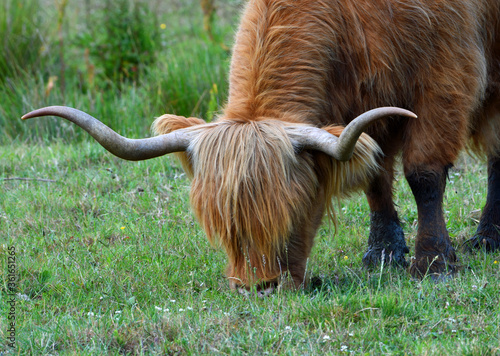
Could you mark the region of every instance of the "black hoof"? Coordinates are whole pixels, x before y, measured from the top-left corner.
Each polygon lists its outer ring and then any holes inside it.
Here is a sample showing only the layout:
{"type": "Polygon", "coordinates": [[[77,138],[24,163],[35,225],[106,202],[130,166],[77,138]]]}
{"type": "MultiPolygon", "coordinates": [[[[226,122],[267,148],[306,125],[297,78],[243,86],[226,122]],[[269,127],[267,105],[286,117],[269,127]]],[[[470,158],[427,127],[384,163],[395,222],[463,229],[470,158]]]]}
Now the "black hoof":
{"type": "Polygon", "coordinates": [[[482,249],[488,252],[491,252],[500,249],[500,241],[497,239],[485,236],[478,234],[463,243],[462,247],[464,251],[469,252],[482,249]]]}
{"type": "Polygon", "coordinates": [[[432,254],[419,258],[413,258],[409,271],[413,278],[422,279],[428,275],[433,281],[439,282],[447,280],[457,272],[462,269],[462,266],[458,264],[458,260],[455,253],[454,248],[449,248],[445,255],[441,254],[436,254],[432,259],[432,254]]]}
{"type": "Polygon", "coordinates": [[[363,262],[364,266],[368,268],[378,266],[383,259],[385,265],[390,265],[404,268],[408,267],[408,263],[405,258],[405,255],[409,253],[409,249],[405,246],[401,248],[385,248],[378,246],[369,246],[368,251],[364,254],[363,258],[363,262]]]}
{"type": "Polygon", "coordinates": [[[375,212],[370,214],[370,235],[368,241],[368,249],[363,258],[364,267],[370,267],[377,266],[383,259],[384,263],[405,268],[409,265],[404,256],[409,253],[402,228],[397,218],[388,217],[381,213],[375,212]]]}

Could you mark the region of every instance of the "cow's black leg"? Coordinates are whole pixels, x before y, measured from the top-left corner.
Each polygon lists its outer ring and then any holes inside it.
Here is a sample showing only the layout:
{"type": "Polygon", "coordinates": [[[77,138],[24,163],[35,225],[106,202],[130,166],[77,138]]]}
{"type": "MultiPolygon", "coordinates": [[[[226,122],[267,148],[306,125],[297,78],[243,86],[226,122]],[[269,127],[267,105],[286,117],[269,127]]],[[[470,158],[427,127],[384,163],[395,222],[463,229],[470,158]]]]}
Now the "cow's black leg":
{"type": "Polygon", "coordinates": [[[410,269],[411,274],[416,277],[423,277],[426,273],[437,274],[441,274],[454,271],[454,264],[457,260],[454,249],[451,244],[450,238],[446,229],[442,208],[442,203],[446,182],[448,167],[445,167],[437,171],[415,171],[407,173],[406,177],[416,201],[418,212],[418,230],[416,238],[415,253],[415,258],[412,262],[410,269]]]}
{"type": "Polygon", "coordinates": [[[470,250],[483,248],[487,251],[492,251],[500,249],[500,157],[490,157],[488,161],[488,186],[487,199],[475,236],[468,240],[464,245],[465,248],[470,250]]]}
{"type": "Polygon", "coordinates": [[[363,258],[363,262],[365,266],[372,266],[377,265],[381,260],[383,254],[384,256],[384,262],[388,262],[405,267],[407,266],[405,256],[409,251],[406,244],[403,231],[394,206],[392,196],[393,168],[393,159],[387,156],[383,166],[385,168],[379,176],[373,180],[366,192],[367,199],[370,206],[370,232],[368,242],[368,249],[363,258]]]}

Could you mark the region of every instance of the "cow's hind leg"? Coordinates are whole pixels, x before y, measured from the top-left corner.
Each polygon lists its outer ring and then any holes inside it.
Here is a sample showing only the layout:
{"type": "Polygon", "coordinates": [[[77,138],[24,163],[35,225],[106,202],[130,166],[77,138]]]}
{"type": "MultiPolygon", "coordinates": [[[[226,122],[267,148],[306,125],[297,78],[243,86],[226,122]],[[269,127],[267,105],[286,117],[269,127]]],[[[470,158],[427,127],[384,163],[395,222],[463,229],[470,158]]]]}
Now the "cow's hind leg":
{"type": "Polygon", "coordinates": [[[384,262],[389,262],[404,267],[408,266],[404,255],[409,252],[404,236],[403,230],[393,203],[392,194],[393,170],[393,156],[387,156],[383,164],[384,169],[380,175],[373,180],[366,192],[367,197],[371,212],[370,217],[370,231],[368,243],[368,249],[363,258],[364,265],[368,267],[377,265],[384,255],[384,262]]]}
{"type": "Polygon", "coordinates": [[[465,248],[470,250],[483,248],[487,251],[492,251],[500,249],[500,157],[490,157],[488,161],[488,185],[487,200],[475,236],[468,240],[464,245],[465,248]]]}

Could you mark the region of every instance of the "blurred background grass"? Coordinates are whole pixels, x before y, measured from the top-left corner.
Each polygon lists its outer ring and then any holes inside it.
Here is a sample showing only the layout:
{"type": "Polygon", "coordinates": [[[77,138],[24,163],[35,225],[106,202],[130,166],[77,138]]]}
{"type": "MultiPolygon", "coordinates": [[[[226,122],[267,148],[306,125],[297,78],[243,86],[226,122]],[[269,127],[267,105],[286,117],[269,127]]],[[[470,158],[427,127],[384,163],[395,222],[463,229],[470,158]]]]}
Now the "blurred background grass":
{"type": "Polygon", "coordinates": [[[151,0],[28,0],[21,2],[13,0],[3,0],[0,10],[0,144],[7,144],[13,141],[24,142],[49,142],[56,138],[68,142],[81,140],[85,134],[70,124],[57,119],[46,119],[23,122],[19,118],[30,110],[49,105],[68,105],[89,112],[122,134],[131,137],[149,136],[149,127],[154,118],[165,113],[201,117],[209,121],[227,97],[227,76],[231,46],[238,16],[244,0],[151,0]]]}

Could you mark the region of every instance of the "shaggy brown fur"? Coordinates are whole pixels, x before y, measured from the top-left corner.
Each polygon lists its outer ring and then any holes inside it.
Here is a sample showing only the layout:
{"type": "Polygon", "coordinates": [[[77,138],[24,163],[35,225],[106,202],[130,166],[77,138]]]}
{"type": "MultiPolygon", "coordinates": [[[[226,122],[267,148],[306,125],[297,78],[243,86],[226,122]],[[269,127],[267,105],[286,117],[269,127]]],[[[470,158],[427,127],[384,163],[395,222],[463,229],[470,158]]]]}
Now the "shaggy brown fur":
{"type": "MultiPolygon", "coordinates": [[[[274,281],[289,268],[290,260],[301,254],[300,263],[305,262],[311,248],[314,235],[325,210],[334,211],[331,207],[333,197],[341,197],[366,185],[378,167],[377,159],[378,147],[368,135],[362,135],[356,147],[353,158],[348,162],[339,162],[323,154],[306,152],[297,154],[284,129],[286,122],[271,120],[250,121],[221,119],[218,123],[192,128],[201,131],[187,153],[179,154],[185,170],[193,177],[190,199],[193,209],[211,242],[219,242],[227,252],[229,260],[228,276],[242,285],[250,285],[257,281],[274,281]],[[300,243],[306,243],[294,256],[287,255],[287,248],[300,243]],[[312,223],[311,212],[319,209],[313,227],[306,228],[312,223]]],[[[166,133],[200,122],[192,119],[184,119],[170,115],[165,115],[156,120],[154,128],[157,133],[166,133]]],[[[305,270],[300,269],[295,273],[291,273],[298,286],[303,279],[305,270]]],[[[342,132],[342,127],[325,127],[329,132],[338,136],[342,132]]],[[[295,261],[290,268],[297,268],[295,261]]]]}
{"type": "MultiPolygon", "coordinates": [[[[236,39],[231,65],[229,100],[218,122],[205,128],[182,159],[185,168],[194,177],[190,201],[210,240],[219,239],[227,251],[230,264],[228,274],[244,285],[257,280],[274,280],[283,268],[289,270],[296,284],[300,284],[314,234],[326,207],[331,207],[331,198],[363,186],[376,170],[375,158],[378,150],[374,142],[365,135],[358,145],[355,156],[350,162],[339,163],[317,152],[296,152],[282,128],[289,122],[325,127],[334,124],[345,124],[364,111],[381,106],[400,106],[414,111],[420,118],[413,120],[388,120],[372,126],[369,132],[385,153],[384,169],[366,190],[372,212],[371,251],[366,260],[380,259],[380,251],[399,253],[402,264],[407,250],[391,197],[394,155],[402,149],[404,170],[417,197],[420,224],[417,239],[415,274],[426,269],[434,255],[444,262],[435,269],[440,272],[455,259],[442,217],[441,205],[447,166],[453,163],[470,138],[474,148],[496,157],[500,149],[499,91],[500,87],[500,0],[357,0],[250,0],[246,6],[236,39]],[[387,241],[397,239],[394,249],[387,241]]],[[[196,119],[183,119],[164,116],[155,123],[156,132],[161,133],[202,123],[196,119]]],[[[337,134],[341,128],[327,127],[330,132],[337,134]]]]}

